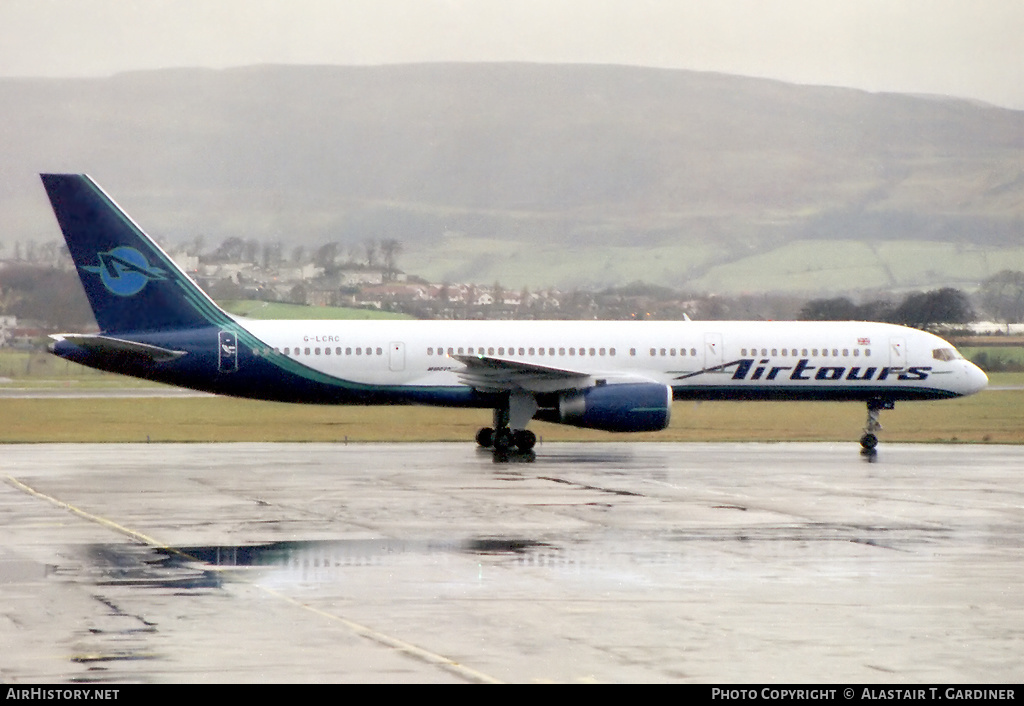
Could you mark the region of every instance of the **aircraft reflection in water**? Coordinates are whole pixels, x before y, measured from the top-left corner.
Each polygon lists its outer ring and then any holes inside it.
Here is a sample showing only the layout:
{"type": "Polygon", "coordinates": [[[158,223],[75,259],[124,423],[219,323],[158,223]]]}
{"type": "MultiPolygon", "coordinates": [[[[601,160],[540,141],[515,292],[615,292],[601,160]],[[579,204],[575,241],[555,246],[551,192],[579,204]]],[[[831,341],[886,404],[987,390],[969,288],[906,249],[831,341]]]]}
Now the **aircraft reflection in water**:
{"type": "Polygon", "coordinates": [[[501,454],[532,449],[537,439],[527,427],[531,419],[614,432],[660,431],[669,425],[672,400],[836,400],[865,402],[869,416],[860,442],[867,454],[877,445],[878,415],[897,401],[953,398],[976,393],[987,385],[986,375],[938,336],[906,327],[870,322],[747,322],[477,321],[258,321],[230,315],[215,304],[87,175],[43,174],[42,179],[101,331],[97,334],[54,335],[50,350],[60,357],[95,368],[224,395],[299,403],[361,405],[409,404],[493,409],[493,426],[479,431],[476,442],[501,454]]]}

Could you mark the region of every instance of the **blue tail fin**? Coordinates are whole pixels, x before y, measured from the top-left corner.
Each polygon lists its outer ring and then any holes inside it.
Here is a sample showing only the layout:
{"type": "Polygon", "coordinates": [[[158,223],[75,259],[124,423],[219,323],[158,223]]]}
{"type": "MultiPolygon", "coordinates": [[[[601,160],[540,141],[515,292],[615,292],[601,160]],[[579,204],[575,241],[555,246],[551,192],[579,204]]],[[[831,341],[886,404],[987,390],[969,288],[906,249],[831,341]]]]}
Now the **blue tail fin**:
{"type": "Polygon", "coordinates": [[[231,320],[167,255],[164,251],[137,226],[88,175],[44,174],[41,177],[100,329],[105,333],[158,331],[228,324],[231,320]]]}

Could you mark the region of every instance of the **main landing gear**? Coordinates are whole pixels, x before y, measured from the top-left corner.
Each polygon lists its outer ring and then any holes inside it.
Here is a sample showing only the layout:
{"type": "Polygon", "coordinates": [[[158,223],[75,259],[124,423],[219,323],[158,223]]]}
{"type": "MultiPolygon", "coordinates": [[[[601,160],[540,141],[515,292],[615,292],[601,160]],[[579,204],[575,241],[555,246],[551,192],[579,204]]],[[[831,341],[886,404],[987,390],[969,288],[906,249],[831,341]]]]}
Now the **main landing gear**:
{"type": "Polygon", "coordinates": [[[507,453],[515,451],[528,452],[532,450],[537,440],[535,434],[525,428],[538,409],[534,396],[524,392],[516,391],[509,394],[508,404],[494,408],[493,428],[481,428],[476,435],[476,443],[484,448],[493,448],[496,453],[507,453]]]}
{"type": "Polygon", "coordinates": [[[861,448],[861,454],[870,460],[876,457],[878,441],[877,433],[883,429],[879,421],[880,410],[889,410],[894,409],[894,401],[890,399],[872,399],[867,401],[867,420],[864,433],[860,439],[861,448]]]}

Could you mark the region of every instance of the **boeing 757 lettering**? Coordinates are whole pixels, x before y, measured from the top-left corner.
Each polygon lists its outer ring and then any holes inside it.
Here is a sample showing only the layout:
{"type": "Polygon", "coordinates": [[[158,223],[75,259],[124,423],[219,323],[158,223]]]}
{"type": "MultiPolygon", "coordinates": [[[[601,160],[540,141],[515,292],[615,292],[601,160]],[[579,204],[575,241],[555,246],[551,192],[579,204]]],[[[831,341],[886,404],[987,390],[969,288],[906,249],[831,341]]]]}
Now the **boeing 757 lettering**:
{"type": "Polygon", "coordinates": [[[41,177],[100,329],[99,334],[55,334],[49,350],[62,358],[95,368],[223,395],[299,403],[361,405],[417,405],[493,409],[493,426],[478,431],[477,443],[501,451],[532,449],[537,437],[526,428],[532,419],[614,432],[658,431],[668,427],[673,400],[831,400],[865,402],[869,416],[860,443],[868,454],[877,445],[878,413],[900,401],[953,398],[974,394],[987,386],[987,376],[938,336],[906,327],[871,322],[628,321],[267,321],[231,316],[210,299],[94,181],[86,175],[45,174],[41,177]]]}

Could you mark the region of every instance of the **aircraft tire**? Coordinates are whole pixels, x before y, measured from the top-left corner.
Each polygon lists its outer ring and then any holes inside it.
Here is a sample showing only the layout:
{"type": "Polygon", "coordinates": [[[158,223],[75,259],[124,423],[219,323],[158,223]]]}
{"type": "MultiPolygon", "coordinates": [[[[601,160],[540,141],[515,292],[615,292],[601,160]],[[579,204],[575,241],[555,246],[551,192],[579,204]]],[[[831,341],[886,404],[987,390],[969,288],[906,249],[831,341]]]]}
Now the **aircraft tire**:
{"type": "Polygon", "coordinates": [[[536,445],[536,436],[533,432],[523,429],[525,430],[516,430],[513,434],[513,441],[515,446],[521,451],[529,451],[536,445]]]}
{"type": "Polygon", "coordinates": [[[496,451],[502,452],[507,451],[513,447],[514,443],[512,431],[506,427],[494,430],[493,445],[496,451]]]}
{"type": "Polygon", "coordinates": [[[478,445],[484,448],[490,448],[494,443],[494,430],[490,428],[481,428],[477,433],[475,439],[478,445]]]}

